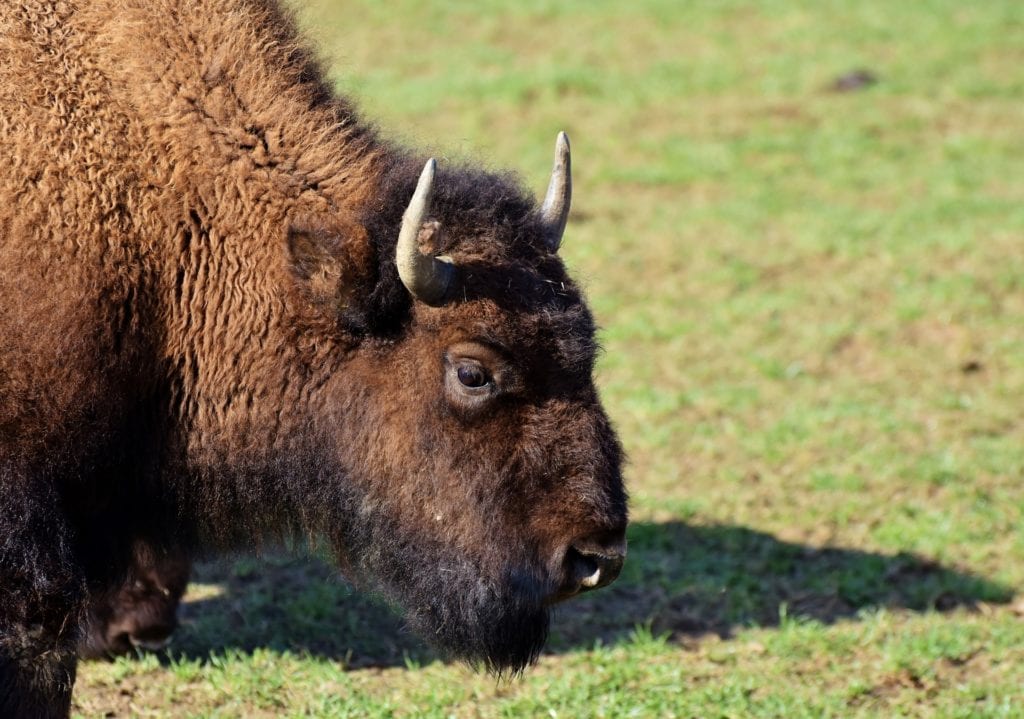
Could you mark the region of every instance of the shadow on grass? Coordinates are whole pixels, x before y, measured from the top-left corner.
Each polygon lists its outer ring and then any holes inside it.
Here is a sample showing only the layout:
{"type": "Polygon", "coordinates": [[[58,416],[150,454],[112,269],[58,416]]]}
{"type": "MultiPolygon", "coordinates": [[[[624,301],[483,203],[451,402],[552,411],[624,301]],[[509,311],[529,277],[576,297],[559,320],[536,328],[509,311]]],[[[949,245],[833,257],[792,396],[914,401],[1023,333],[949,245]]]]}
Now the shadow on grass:
{"type": "MultiPolygon", "coordinates": [[[[636,522],[630,528],[630,558],[620,580],[611,587],[560,606],[554,619],[549,651],[556,653],[591,647],[597,640],[609,645],[628,638],[638,624],[649,624],[656,634],[666,633],[680,642],[711,633],[727,637],[738,627],[776,625],[783,604],[789,617],[808,618],[828,623],[873,607],[944,611],[981,602],[1007,602],[1012,594],[1008,587],[907,554],[887,555],[840,548],[819,549],[780,541],[768,534],[734,526],[693,526],[678,522],[660,524],[636,522]]],[[[390,666],[436,658],[386,607],[347,586],[331,566],[314,557],[272,554],[256,559],[245,558],[198,565],[190,597],[182,607],[182,623],[171,654],[201,661],[224,650],[250,651],[258,647],[301,652],[345,662],[349,667],[390,666]]]]}
{"type": "Polygon", "coordinates": [[[660,524],[638,522],[630,528],[630,558],[619,581],[604,591],[604,596],[583,596],[576,607],[567,607],[552,636],[553,650],[618,641],[629,635],[635,623],[650,624],[653,634],[667,634],[678,642],[708,634],[729,637],[738,627],[778,625],[783,612],[789,618],[811,619],[827,624],[872,608],[949,611],[958,607],[973,607],[979,602],[1006,603],[1013,597],[1010,587],[906,553],[889,555],[842,548],[818,548],[781,541],[769,534],[731,525],[693,526],[678,522],[660,524]]]}

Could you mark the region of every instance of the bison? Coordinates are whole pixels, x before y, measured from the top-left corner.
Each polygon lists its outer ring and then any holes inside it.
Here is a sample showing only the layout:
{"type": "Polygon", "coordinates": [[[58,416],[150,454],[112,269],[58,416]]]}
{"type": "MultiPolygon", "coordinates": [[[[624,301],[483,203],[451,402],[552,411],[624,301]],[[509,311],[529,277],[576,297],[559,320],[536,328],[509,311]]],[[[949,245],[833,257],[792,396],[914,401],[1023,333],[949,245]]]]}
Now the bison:
{"type": "Polygon", "coordinates": [[[123,584],[112,589],[95,595],[89,605],[78,653],[81,658],[101,658],[130,653],[138,649],[156,651],[165,648],[178,625],[177,613],[180,602],[185,592],[191,570],[191,563],[187,557],[180,554],[159,554],[141,543],[134,547],[133,560],[123,584]]]}
{"type": "Polygon", "coordinates": [[[326,542],[344,574],[393,603],[412,628],[448,654],[496,672],[520,671],[542,650],[553,603],[615,580],[624,561],[627,502],[621,476],[622,450],[593,384],[596,324],[557,252],[569,213],[571,191],[569,141],[560,134],[547,195],[540,204],[511,175],[434,159],[385,138],[333,89],[276,0],[24,0],[0,6],[0,716],[66,716],[89,605],[125,583],[137,544],[188,557],[297,536],[326,542]]]}

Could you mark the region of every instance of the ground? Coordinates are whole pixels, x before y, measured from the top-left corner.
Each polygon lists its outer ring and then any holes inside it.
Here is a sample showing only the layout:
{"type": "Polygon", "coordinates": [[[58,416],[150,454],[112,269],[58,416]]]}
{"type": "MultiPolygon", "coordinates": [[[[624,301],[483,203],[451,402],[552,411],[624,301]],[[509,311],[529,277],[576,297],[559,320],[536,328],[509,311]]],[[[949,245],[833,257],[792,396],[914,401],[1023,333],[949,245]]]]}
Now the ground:
{"type": "Polygon", "coordinates": [[[599,384],[629,454],[633,515],[629,560],[619,583],[560,610],[549,650],[525,676],[499,681],[438,659],[374,601],[352,591],[319,558],[281,550],[200,567],[184,608],[182,628],[169,654],[82,665],[73,710],[80,716],[830,717],[1024,717],[1024,477],[1024,73],[1024,15],[1017,2],[736,2],[487,0],[445,3],[310,0],[301,16],[331,63],[337,84],[389,133],[440,153],[517,169],[539,193],[545,185],[554,133],[565,128],[573,139],[576,198],[562,253],[584,284],[603,328],[599,384]]]}

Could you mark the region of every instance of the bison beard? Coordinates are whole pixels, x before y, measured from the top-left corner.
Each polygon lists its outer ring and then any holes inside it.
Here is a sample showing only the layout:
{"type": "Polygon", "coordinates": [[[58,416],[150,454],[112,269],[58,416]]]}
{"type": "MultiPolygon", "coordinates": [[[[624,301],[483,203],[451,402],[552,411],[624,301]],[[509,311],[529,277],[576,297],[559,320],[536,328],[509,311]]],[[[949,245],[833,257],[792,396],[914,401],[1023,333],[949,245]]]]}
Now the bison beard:
{"type": "Polygon", "coordinates": [[[65,717],[88,622],[146,641],[152,608],[143,586],[141,614],[118,602],[142,545],[190,559],[202,552],[251,548],[282,537],[328,538],[344,572],[397,604],[415,630],[445,651],[496,672],[516,672],[535,659],[545,640],[551,604],[615,580],[624,561],[627,512],[619,443],[598,399],[592,376],[597,350],[593,318],[558,254],[569,212],[571,173],[568,137],[559,134],[548,192],[540,204],[512,176],[430,158],[382,139],[330,86],[275,0],[45,0],[0,3],[0,716],[65,717]]]}
{"type": "Polygon", "coordinates": [[[400,608],[410,627],[442,650],[499,674],[509,671],[518,672],[536,659],[547,637],[550,614],[544,603],[547,583],[537,576],[530,575],[514,568],[530,566],[525,562],[508,562],[497,578],[490,578],[482,569],[465,558],[453,556],[451,549],[413,536],[389,520],[382,519],[351,527],[344,537],[345,552],[358,557],[353,578],[368,577],[384,598],[400,608]]]}
{"type": "Polygon", "coordinates": [[[534,661],[543,647],[548,634],[549,616],[535,582],[511,574],[500,583],[491,584],[481,579],[471,566],[451,567],[451,561],[438,563],[438,569],[449,574],[439,587],[427,579],[413,576],[393,577],[392,582],[402,600],[410,626],[422,636],[427,637],[457,657],[482,664],[487,670],[500,675],[506,671],[518,672],[534,661]]]}

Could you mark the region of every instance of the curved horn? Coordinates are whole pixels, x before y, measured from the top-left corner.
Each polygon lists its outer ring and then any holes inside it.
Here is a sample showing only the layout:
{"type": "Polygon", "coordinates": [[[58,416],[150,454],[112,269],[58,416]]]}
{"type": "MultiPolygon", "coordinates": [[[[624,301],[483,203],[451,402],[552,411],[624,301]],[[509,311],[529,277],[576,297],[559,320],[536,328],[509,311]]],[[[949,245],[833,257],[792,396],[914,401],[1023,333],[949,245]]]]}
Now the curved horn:
{"type": "Polygon", "coordinates": [[[455,271],[451,261],[420,253],[418,239],[430,206],[433,181],[436,169],[436,161],[432,158],[426,162],[409,205],[404,212],[396,249],[396,263],[400,279],[413,297],[431,305],[441,304],[445,299],[455,271]]]}
{"type": "Polygon", "coordinates": [[[557,136],[553,170],[545,198],[541,210],[541,220],[545,227],[548,245],[554,252],[559,248],[568,217],[571,201],[572,188],[570,146],[567,134],[563,131],[557,136]]]}

